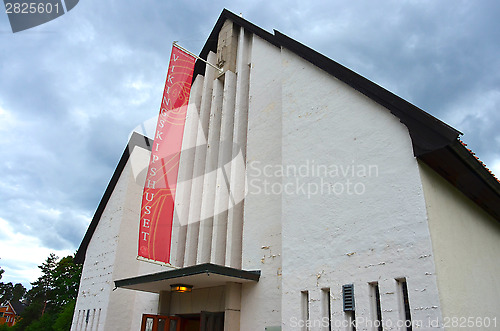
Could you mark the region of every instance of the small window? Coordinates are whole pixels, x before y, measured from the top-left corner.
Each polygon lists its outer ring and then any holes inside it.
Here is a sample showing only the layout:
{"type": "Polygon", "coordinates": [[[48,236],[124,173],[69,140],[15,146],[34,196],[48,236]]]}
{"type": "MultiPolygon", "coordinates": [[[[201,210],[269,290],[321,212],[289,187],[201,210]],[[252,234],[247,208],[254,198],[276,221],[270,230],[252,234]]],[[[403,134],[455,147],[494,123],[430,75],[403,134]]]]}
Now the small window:
{"type": "Polygon", "coordinates": [[[369,283],[370,287],[371,307],[373,323],[375,329],[379,331],[383,331],[382,321],[382,317],[380,297],[380,293],[379,286],[378,282],[371,282],[373,283],[369,283]]]}
{"type": "Polygon", "coordinates": [[[397,280],[396,278],[399,297],[399,306],[400,316],[401,320],[405,321],[405,326],[407,331],[412,331],[412,325],[411,312],[410,308],[408,290],[406,278],[401,278],[397,280]]]}
{"type": "Polygon", "coordinates": [[[322,291],[322,304],[323,318],[328,321],[328,326],[327,330],[325,327],[325,330],[332,331],[331,310],[331,295],[330,288],[323,288],[322,291]]]}
{"type": "Polygon", "coordinates": [[[302,305],[301,303],[302,315],[303,326],[302,330],[305,331],[309,331],[308,323],[309,319],[309,292],[307,291],[301,291],[301,297],[302,305]]]}

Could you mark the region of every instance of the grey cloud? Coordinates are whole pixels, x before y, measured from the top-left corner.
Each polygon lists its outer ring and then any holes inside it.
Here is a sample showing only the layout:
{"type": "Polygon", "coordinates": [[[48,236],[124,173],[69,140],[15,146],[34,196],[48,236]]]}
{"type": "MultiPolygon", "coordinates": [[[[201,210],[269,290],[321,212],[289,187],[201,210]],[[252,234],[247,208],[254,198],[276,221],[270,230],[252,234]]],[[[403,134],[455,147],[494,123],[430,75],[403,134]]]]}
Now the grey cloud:
{"type": "Polygon", "coordinates": [[[172,41],[179,40],[181,44],[196,53],[200,50],[224,6],[269,31],[276,29],[302,42],[399,95],[464,132],[464,138],[486,163],[500,159],[498,101],[494,96],[500,85],[500,31],[497,15],[500,3],[493,1],[470,2],[444,1],[405,2],[399,1],[288,1],[233,1],[202,2],[83,0],[70,12],[44,25],[13,35],[7,22],[0,22],[0,107],[17,119],[5,129],[0,122],[0,216],[26,235],[36,236],[50,249],[76,249],[107,185],[133,128],[158,113],[172,41]],[[46,211],[51,209],[59,211],[52,215],[46,211]]]}

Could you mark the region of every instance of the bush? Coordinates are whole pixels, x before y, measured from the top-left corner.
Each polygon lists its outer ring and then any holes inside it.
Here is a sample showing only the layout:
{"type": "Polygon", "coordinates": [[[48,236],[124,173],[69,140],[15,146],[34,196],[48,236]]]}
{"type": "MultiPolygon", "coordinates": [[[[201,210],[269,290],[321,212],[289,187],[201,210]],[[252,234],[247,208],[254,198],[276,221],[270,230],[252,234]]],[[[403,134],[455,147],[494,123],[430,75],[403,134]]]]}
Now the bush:
{"type": "Polygon", "coordinates": [[[33,322],[27,327],[26,327],[25,331],[54,331],[53,326],[55,320],[55,316],[49,313],[45,313],[39,320],[33,322]]]}
{"type": "Polygon", "coordinates": [[[62,311],[57,317],[55,322],[52,328],[56,331],[68,331],[71,329],[71,325],[75,306],[75,301],[71,301],[66,305],[62,311]]]}

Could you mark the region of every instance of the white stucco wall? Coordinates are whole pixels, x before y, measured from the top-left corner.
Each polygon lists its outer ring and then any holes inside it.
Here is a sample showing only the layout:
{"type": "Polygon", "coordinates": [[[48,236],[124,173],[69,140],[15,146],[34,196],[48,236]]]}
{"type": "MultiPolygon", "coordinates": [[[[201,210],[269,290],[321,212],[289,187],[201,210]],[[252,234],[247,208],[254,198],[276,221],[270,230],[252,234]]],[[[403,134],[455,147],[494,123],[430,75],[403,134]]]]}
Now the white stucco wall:
{"type": "Polygon", "coordinates": [[[242,291],[241,331],[263,330],[267,326],[280,326],[281,319],[281,195],[265,195],[258,191],[262,183],[266,178],[259,173],[266,164],[281,164],[281,98],[280,49],[269,44],[257,36],[252,37],[251,59],[247,143],[247,177],[248,193],[245,199],[243,238],[242,268],[246,270],[261,270],[261,277],[258,284],[243,284],[242,291]]]}
{"type": "Polygon", "coordinates": [[[144,262],[137,261],[138,223],[142,190],[141,183],[137,182],[131,169],[131,160],[146,164],[150,153],[141,148],[135,147],[122,173],[101,217],[87,249],[73,321],[72,330],[100,330],[140,328],[140,324],[142,313],[156,313],[158,303],[156,294],[145,293],[121,289],[113,290],[115,280],[161,270],[160,266],[144,262]],[[85,316],[90,309],[88,323],[85,316]]]}
{"type": "Polygon", "coordinates": [[[423,163],[419,163],[429,219],[429,226],[433,244],[436,269],[444,322],[450,327],[446,330],[457,330],[462,328],[452,326],[453,321],[469,323],[472,316],[473,330],[492,330],[500,327],[500,286],[498,280],[500,273],[500,223],[483,210],[423,163]],[[489,328],[484,325],[491,322],[489,328]],[[494,322],[496,317],[496,327],[494,322]]]}
{"type": "Polygon", "coordinates": [[[282,196],[282,255],[283,273],[282,316],[283,330],[300,330],[302,291],[308,291],[308,314],[312,324],[317,323],[309,330],[325,330],[318,321],[325,317],[324,289],[330,289],[332,321],[335,331],[346,318],[342,310],[342,284],[354,284],[356,315],[359,320],[358,330],[371,329],[360,319],[373,320],[368,283],[378,281],[380,287],[382,315],[386,330],[392,330],[401,317],[396,279],[405,277],[407,281],[412,320],[424,324],[433,319],[441,317],[441,313],[424,199],[416,160],[413,156],[411,141],[406,127],[386,109],[284,48],[282,52],[282,160],[283,164],[301,166],[310,172],[282,178],[283,186],[289,191],[282,196]],[[311,172],[319,166],[336,167],[339,172],[318,175],[311,172]]]}

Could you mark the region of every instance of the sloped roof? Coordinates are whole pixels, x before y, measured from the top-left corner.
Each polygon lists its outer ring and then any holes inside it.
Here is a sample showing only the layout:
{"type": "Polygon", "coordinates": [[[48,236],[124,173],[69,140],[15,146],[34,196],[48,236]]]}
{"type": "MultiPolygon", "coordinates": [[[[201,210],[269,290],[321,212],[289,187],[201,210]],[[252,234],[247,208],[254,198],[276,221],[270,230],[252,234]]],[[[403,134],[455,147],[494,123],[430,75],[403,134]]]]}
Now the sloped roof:
{"type": "MultiPolygon", "coordinates": [[[[218,35],[222,26],[227,19],[255,34],[277,47],[286,48],[309,62],[325,71],[388,109],[404,123],[408,128],[412,139],[414,154],[418,156],[448,145],[457,139],[461,133],[455,129],[414,105],[340,64],[276,30],[271,34],[228,10],[224,9],[221,14],[200,54],[202,58],[206,59],[210,51],[216,52],[218,35]]],[[[204,72],[205,64],[201,61],[197,61],[193,77],[204,72]]]]}
{"type": "Polygon", "coordinates": [[[10,303],[16,314],[17,315],[21,315],[23,313],[27,306],[24,304],[18,301],[12,301],[14,302],[10,302],[10,303]]]}
{"type": "MultiPolygon", "coordinates": [[[[224,8],[199,56],[206,59],[210,51],[216,52],[219,33],[225,21],[229,19],[237,25],[258,36],[275,46],[288,49],[309,62],[330,74],[386,108],[408,128],[413,147],[414,155],[430,167],[496,219],[500,222],[500,183],[488,169],[464,145],[459,139],[460,132],[421,109],[360,75],[310,48],[276,30],[272,34],[224,8]]],[[[75,257],[75,262],[83,263],[87,247],[106,205],[129,158],[129,151],[136,145],[150,150],[152,140],[134,132],[118,164],[75,257]]],[[[205,70],[205,63],[197,60],[194,71],[193,82],[197,75],[203,75],[205,70]]]]}
{"type": "Polygon", "coordinates": [[[141,147],[148,150],[151,150],[152,140],[136,132],[134,132],[124,150],[119,162],[107,187],[89,226],[77,252],[74,258],[75,263],[83,263],[85,259],[86,250],[106,206],[114,190],[124,168],[130,156],[130,153],[135,146],[141,147]]]}
{"type": "MultiPolygon", "coordinates": [[[[428,165],[496,219],[500,221],[500,184],[494,176],[474,154],[463,145],[459,139],[461,132],[450,126],[416,106],[340,64],[276,30],[272,34],[224,8],[200,54],[202,58],[206,59],[210,51],[216,52],[218,36],[224,22],[228,19],[265,40],[275,46],[288,49],[312,64],[320,68],[386,108],[403,123],[407,126],[412,142],[414,155],[428,165]]],[[[195,75],[203,74],[205,66],[203,62],[197,61],[195,68],[195,75]]]]}

